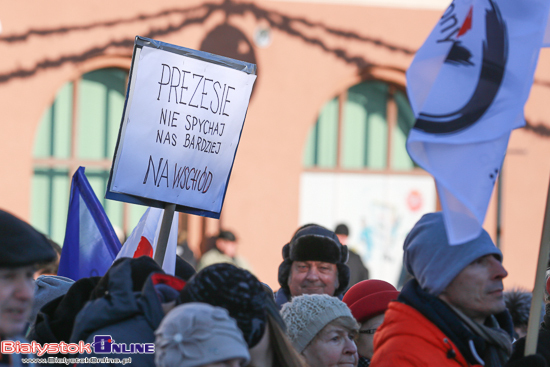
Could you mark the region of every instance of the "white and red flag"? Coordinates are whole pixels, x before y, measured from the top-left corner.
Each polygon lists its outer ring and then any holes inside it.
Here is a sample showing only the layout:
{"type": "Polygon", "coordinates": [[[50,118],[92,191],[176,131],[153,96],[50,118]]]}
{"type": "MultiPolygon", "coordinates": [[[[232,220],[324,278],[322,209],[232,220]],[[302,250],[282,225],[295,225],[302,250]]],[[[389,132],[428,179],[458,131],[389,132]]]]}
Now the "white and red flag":
{"type": "MultiPolygon", "coordinates": [[[[164,211],[163,209],[149,207],[145,212],[131,234],[125,242],[117,256],[116,259],[123,257],[135,258],[142,256],[147,256],[154,258],[156,249],[164,211]]],[[[177,245],[178,227],[178,212],[175,212],[171,227],[162,269],[168,274],[175,275],[175,266],[177,245]]]]}
{"type": "Polygon", "coordinates": [[[451,244],[464,243],[477,237],[480,233],[493,188],[503,163],[511,131],[525,125],[523,110],[531,87],[540,49],[543,45],[549,13],[550,0],[454,0],[417,53],[407,72],[407,93],[417,120],[407,139],[407,149],[412,159],[434,177],[442,207],[448,236],[451,244]]]}

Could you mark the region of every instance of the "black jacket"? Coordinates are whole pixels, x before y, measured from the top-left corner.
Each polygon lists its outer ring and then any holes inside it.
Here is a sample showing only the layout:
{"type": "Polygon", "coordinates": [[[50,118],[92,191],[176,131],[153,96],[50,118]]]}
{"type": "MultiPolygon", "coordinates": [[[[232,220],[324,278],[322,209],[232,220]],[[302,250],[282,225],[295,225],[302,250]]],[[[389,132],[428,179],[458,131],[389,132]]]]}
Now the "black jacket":
{"type": "MultiPolygon", "coordinates": [[[[155,339],[154,332],[159,325],[164,315],[162,304],[176,298],[179,292],[185,284],[184,280],[161,273],[152,273],[148,278],[141,292],[134,292],[131,275],[131,268],[129,262],[123,262],[114,266],[110,269],[106,295],[87,303],[77,316],[70,341],[77,344],[80,340],[93,344],[95,335],[108,335],[116,343],[140,343],[154,343],[155,339]]],[[[143,367],[149,366],[154,367],[154,354],[93,354],[82,354],[79,358],[90,357],[104,357],[124,359],[130,357],[132,358],[132,365],[143,367]]],[[[98,366],[98,364],[90,364],[90,366],[98,366]]]]}
{"type": "MultiPolygon", "coordinates": [[[[544,357],[548,365],[550,365],[550,315],[549,317],[550,308],[547,307],[546,315],[544,316],[544,320],[541,324],[539,331],[537,346],[536,352],[544,357]]],[[[524,354],[526,339],[525,337],[521,337],[514,345],[514,350],[510,359],[510,361],[515,361],[522,357],[524,354]]]]}

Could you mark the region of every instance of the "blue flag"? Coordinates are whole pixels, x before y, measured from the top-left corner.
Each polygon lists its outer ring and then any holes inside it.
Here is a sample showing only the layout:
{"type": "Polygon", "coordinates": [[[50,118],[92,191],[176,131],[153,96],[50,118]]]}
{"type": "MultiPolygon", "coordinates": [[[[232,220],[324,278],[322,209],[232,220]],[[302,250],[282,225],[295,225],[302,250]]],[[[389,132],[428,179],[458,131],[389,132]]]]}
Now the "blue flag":
{"type": "Polygon", "coordinates": [[[58,275],[67,277],[76,281],[81,278],[93,276],[103,276],[111,265],[121,248],[120,242],[102,206],[91,187],[84,173],[84,167],[80,167],[75,173],[72,181],[65,239],[60,260],[58,275]]]}

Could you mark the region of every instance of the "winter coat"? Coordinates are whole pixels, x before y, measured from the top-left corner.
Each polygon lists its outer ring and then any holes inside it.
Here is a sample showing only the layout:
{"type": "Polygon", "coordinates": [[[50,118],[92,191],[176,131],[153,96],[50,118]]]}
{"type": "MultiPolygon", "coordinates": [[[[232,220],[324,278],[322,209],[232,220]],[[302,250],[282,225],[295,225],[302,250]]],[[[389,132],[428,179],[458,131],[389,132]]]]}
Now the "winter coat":
{"type": "MultiPolygon", "coordinates": [[[[75,325],[70,341],[77,343],[81,340],[93,344],[95,335],[110,336],[113,343],[140,343],[154,343],[155,339],[154,332],[164,316],[162,302],[170,302],[169,292],[161,291],[162,287],[167,286],[172,291],[175,298],[186,283],[181,279],[160,273],[152,273],[148,278],[141,292],[132,292],[131,270],[129,262],[123,262],[111,268],[108,282],[107,295],[87,303],[76,318],[75,325]]],[[[89,357],[104,357],[124,359],[130,357],[133,365],[144,367],[154,367],[154,354],[120,354],[116,353],[104,354],[85,354],[79,356],[80,358],[89,357]]],[[[89,364],[90,367],[106,364],[89,364]]]]}
{"type": "Polygon", "coordinates": [[[349,257],[347,263],[346,263],[350,269],[350,278],[349,282],[348,289],[359,282],[365,280],[369,279],[369,270],[365,266],[360,256],[352,250],[348,251],[349,257]]]}
{"type": "MultiPolygon", "coordinates": [[[[20,354],[16,353],[10,354],[0,354],[0,367],[34,367],[37,365],[34,363],[21,363],[25,359],[33,359],[37,357],[32,354],[20,354]]],[[[0,341],[3,340],[18,341],[22,343],[29,343],[29,341],[21,337],[12,338],[0,339],[0,341]]]]}
{"type": "MultiPolygon", "coordinates": [[[[547,306],[546,314],[539,330],[538,340],[537,345],[537,353],[544,357],[548,365],[550,365],[550,307],[547,306]]],[[[522,336],[514,345],[514,351],[511,356],[510,361],[515,361],[522,357],[524,354],[526,338],[522,336]]]]}
{"type": "MultiPolygon", "coordinates": [[[[98,283],[101,277],[91,277],[89,278],[83,278],[72,284],[66,294],[51,301],[42,307],[38,313],[35,323],[31,325],[31,328],[27,336],[29,340],[33,340],[41,344],[50,343],[58,343],[62,341],[68,342],[72,332],[75,319],[78,313],[88,301],[93,290],[98,283]]],[[[65,357],[66,355],[59,354],[58,357],[65,357]]]]}
{"type": "Polygon", "coordinates": [[[375,353],[371,362],[371,367],[398,366],[423,366],[427,367],[434,366],[442,367],[447,366],[470,366],[452,341],[434,324],[412,307],[399,302],[390,302],[389,307],[385,314],[384,322],[378,329],[374,337],[374,343],[375,353]]]}
{"type": "Polygon", "coordinates": [[[280,288],[274,295],[275,299],[275,303],[277,304],[279,310],[281,310],[283,304],[289,302],[290,298],[286,293],[283,288],[280,288]]]}
{"type": "MultiPolygon", "coordinates": [[[[438,298],[422,290],[417,281],[413,279],[404,286],[396,302],[390,302],[383,324],[378,329],[374,336],[374,348],[375,352],[370,367],[399,366],[454,366],[480,366],[482,361],[479,356],[483,356],[487,345],[483,338],[474,334],[462,322],[450,307],[438,298]]],[[[500,326],[511,336],[513,331],[511,319],[509,312],[505,311],[493,316],[500,326]]]]}

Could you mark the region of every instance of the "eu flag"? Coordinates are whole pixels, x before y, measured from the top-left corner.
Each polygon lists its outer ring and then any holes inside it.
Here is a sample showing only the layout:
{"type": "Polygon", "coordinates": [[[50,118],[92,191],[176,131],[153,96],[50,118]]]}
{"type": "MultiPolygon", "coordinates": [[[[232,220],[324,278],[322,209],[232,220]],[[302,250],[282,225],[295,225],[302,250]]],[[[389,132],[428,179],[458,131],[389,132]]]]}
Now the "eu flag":
{"type": "Polygon", "coordinates": [[[101,204],[92,189],[84,173],[84,167],[79,167],[73,176],[70,197],[66,231],[58,272],[58,275],[67,277],[76,281],[81,278],[93,276],[103,276],[109,268],[120,250],[121,244],[101,204]]]}

